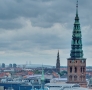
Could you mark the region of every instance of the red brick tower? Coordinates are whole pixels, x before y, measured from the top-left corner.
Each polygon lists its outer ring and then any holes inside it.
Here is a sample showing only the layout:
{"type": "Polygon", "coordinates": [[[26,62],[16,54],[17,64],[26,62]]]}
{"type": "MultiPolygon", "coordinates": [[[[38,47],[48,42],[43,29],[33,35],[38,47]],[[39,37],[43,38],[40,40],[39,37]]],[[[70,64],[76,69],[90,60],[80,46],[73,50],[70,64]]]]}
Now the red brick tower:
{"type": "Polygon", "coordinates": [[[87,86],[86,79],[86,58],[83,58],[82,42],[82,38],[80,26],[78,12],[78,0],[77,0],[76,9],[76,15],[74,25],[72,37],[71,49],[70,58],[67,59],[67,69],[68,73],[67,78],[67,83],[76,83],[81,85],[79,86],[86,87],[87,86]]]}

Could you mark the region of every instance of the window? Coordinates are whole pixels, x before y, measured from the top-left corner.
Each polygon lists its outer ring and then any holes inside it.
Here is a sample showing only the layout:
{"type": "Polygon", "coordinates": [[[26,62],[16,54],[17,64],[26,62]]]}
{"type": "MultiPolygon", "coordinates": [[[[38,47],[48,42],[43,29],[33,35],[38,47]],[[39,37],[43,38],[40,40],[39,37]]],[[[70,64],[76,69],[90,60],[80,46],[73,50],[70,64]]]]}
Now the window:
{"type": "Polygon", "coordinates": [[[82,66],[80,69],[81,73],[82,71],[82,66]]]}
{"type": "Polygon", "coordinates": [[[70,73],[72,73],[72,67],[70,67],[70,73]]]}
{"type": "Polygon", "coordinates": [[[83,72],[85,72],[85,67],[83,67],[83,72]]]}
{"type": "Polygon", "coordinates": [[[83,81],[85,81],[85,76],[83,76],[83,81]]]}
{"type": "Polygon", "coordinates": [[[77,76],[74,76],[74,81],[77,81],[77,76]]]}
{"type": "Polygon", "coordinates": [[[80,76],[80,81],[82,81],[82,76],[80,76]]]}
{"type": "Polygon", "coordinates": [[[78,45],[78,41],[77,39],[77,43],[78,45]]]}
{"type": "Polygon", "coordinates": [[[75,67],[75,73],[77,73],[77,67],[75,67]]]}
{"type": "Polygon", "coordinates": [[[80,80],[82,81],[85,81],[85,76],[80,76],[80,80]]]}
{"type": "Polygon", "coordinates": [[[69,79],[69,81],[72,81],[72,76],[70,74],[69,79]]]}

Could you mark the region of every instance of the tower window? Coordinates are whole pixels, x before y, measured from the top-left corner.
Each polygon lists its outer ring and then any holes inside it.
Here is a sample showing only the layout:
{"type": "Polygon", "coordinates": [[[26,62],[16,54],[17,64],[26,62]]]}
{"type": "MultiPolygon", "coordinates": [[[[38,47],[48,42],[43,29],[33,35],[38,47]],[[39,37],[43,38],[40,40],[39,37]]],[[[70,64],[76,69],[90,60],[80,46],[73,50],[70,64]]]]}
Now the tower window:
{"type": "Polygon", "coordinates": [[[85,72],[85,67],[83,67],[83,72],[85,72]]]}
{"type": "Polygon", "coordinates": [[[81,73],[82,71],[82,66],[80,69],[81,73]]]}
{"type": "Polygon", "coordinates": [[[71,61],[70,62],[71,64],[71,61]]]}
{"type": "Polygon", "coordinates": [[[77,67],[75,67],[75,73],[77,73],[77,67]]]}
{"type": "Polygon", "coordinates": [[[74,28],[76,28],[76,25],[74,25],[74,28]]]}
{"type": "Polygon", "coordinates": [[[79,41],[77,39],[77,45],[79,41]]]}
{"type": "Polygon", "coordinates": [[[80,76],[80,80],[82,81],[85,81],[85,76],[80,76]]]}
{"type": "Polygon", "coordinates": [[[77,81],[77,76],[74,76],[74,81],[77,81]]]}
{"type": "Polygon", "coordinates": [[[72,73],[72,67],[70,67],[70,73],[72,73]]]}
{"type": "Polygon", "coordinates": [[[72,81],[72,76],[70,74],[69,79],[69,81],[72,81]]]}
{"type": "Polygon", "coordinates": [[[83,76],[83,81],[85,81],[85,76],[83,76]]]}
{"type": "Polygon", "coordinates": [[[78,25],[77,28],[78,30],[78,25]]]}
{"type": "Polygon", "coordinates": [[[80,76],[80,81],[82,81],[82,76],[80,76]]]}

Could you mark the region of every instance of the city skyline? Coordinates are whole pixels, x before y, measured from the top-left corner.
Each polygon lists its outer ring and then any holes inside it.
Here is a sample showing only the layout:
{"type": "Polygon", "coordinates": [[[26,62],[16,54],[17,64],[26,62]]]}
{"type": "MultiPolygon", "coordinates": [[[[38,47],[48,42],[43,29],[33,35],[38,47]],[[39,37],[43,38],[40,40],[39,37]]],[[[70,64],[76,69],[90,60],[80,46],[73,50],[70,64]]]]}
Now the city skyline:
{"type": "MultiPolygon", "coordinates": [[[[29,0],[8,0],[6,1],[1,1],[0,6],[1,7],[0,10],[0,63],[4,63],[8,64],[10,63],[25,64],[27,60],[28,61],[29,61],[33,64],[56,65],[57,54],[58,50],[59,50],[61,66],[66,66],[67,64],[67,58],[70,58],[71,42],[72,35],[74,20],[76,12],[76,0],[29,0]]],[[[91,37],[92,37],[91,33],[92,31],[91,27],[92,21],[91,12],[92,0],[83,0],[79,1],[79,14],[81,27],[82,35],[83,48],[84,58],[87,58],[87,66],[91,66],[92,65],[91,62],[92,57],[91,56],[92,51],[91,46],[92,48],[92,42],[91,37]]]]}

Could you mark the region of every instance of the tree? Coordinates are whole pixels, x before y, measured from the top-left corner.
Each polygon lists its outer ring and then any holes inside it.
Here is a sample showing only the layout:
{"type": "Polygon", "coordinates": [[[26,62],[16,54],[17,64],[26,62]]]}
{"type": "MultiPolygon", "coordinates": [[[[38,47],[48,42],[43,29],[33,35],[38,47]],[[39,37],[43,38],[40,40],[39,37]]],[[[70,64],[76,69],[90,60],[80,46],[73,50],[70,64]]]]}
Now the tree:
{"type": "Polygon", "coordinates": [[[58,74],[61,76],[68,74],[67,73],[67,71],[63,71],[58,74]]]}

